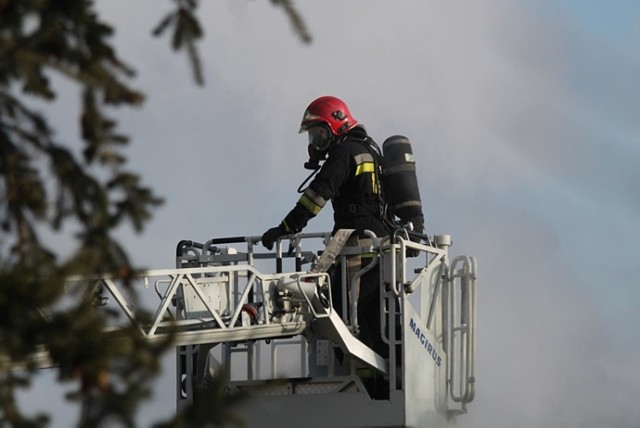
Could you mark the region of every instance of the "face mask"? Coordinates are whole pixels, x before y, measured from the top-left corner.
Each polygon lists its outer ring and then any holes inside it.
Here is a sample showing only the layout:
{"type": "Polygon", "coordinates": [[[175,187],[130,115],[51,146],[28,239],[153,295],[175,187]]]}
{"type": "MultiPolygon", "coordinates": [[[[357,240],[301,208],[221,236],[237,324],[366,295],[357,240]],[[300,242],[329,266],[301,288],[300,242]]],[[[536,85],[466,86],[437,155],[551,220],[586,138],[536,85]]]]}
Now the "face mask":
{"type": "Polygon", "coordinates": [[[329,147],[333,139],[333,136],[329,128],[325,125],[316,125],[318,126],[313,126],[308,129],[309,146],[313,147],[316,151],[321,152],[325,152],[329,147]]]}

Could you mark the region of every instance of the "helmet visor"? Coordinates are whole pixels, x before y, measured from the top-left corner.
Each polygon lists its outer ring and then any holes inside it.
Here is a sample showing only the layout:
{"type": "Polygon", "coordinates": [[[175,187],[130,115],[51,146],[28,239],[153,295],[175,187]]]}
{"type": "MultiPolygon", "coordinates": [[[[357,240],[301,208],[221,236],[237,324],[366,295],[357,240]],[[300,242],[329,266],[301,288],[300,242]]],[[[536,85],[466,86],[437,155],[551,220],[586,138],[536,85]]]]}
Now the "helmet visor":
{"type": "Polygon", "coordinates": [[[308,128],[308,133],[309,145],[315,149],[319,151],[324,151],[328,149],[331,142],[331,133],[329,129],[326,125],[316,125],[308,128]]]}

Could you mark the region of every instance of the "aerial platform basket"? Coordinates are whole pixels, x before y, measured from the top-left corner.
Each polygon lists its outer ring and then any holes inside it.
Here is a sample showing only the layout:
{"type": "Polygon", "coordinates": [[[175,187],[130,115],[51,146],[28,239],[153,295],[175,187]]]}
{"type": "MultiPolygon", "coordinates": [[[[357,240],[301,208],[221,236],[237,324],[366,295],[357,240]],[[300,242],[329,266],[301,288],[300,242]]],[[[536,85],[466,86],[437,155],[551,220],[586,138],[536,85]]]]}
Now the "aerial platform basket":
{"type": "Polygon", "coordinates": [[[208,341],[188,344],[178,348],[177,399],[179,408],[198,398],[210,383],[211,378],[223,374],[226,378],[229,391],[241,392],[247,397],[236,409],[250,427],[272,427],[294,419],[306,427],[451,427],[457,415],[465,412],[475,393],[475,347],[476,263],[473,257],[462,256],[449,260],[450,237],[443,235],[417,243],[400,234],[390,238],[371,237],[371,246],[342,246],[336,256],[344,284],[355,284],[362,271],[347,279],[346,258],[373,253],[380,267],[381,319],[384,343],[389,347],[389,358],[385,359],[357,339],[358,323],[355,299],[346,299],[348,294],[357,292],[357,286],[343,288],[343,318],[333,309],[330,288],[331,275],[313,267],[325,262],[318,254],[327,254],[331,244],[330,235],[310,233],[280,238],[273,253],[256,252],[259,237],[220,238],[201,243],[182,241],[178,246],[176,264],[186,272],[198,272],[198,276],[181,287],[175,299],[179,321],[209,322],[208,341]],[[407,250],[418,251],[418,257],[406,257],[407,250]],[[335,355],[345,355],[341,362],[335,355]]]}

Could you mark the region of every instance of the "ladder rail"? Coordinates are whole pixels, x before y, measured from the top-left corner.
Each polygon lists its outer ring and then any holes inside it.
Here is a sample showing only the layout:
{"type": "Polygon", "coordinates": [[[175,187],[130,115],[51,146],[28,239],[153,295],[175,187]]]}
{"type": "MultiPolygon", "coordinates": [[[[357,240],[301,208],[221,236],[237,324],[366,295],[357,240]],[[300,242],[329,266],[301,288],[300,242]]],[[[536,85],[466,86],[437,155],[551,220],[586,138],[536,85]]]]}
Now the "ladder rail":
{"type": "MultiPolygon", "coordinates": [[[[134,281],[139,280],[147,284],[156,277],[169,278],[168,285],[148,324],[142,323],[133,308],[133,301],[128,301],[114,277],[90,278],[73,277],[67,282],[74,283],[83,283],[93,287],[103,287],[129,321],[139,329],[142,335],[152,341],[167,336],[164,327],[172,326],[173,334],[195,337],[196,342],[198,334],[192,331],[208,330],[208,340],[215,339],[215,331],[219,331],[220,341],[229,340],[233,335],[233,331],[244,326],[237,326],[243,309],[243,305],[249,302],[249,297],[254,290],[264,300],[267,293],[262,285],[291,274],[262,274],[254,266],[237,265],[151,270],[134,275],[134,281]],[[225,315],[211,305],[202,289],[206,283],[207,275],[231,273],[249,273],[249,278],[230,313],[225,315]],[[176,319],[170,311],[170,305],[180,298],[180,293],[182,288],[188,288],[193,291],[197,301],[204,306],[204,311],[195,318],[187,317],[176,319]],[[226,333],[222,333],[223,330],[230,330],[226,333]]],[[[258,328],[255,335],[262,338],[271,334],[275,337],[288,336],[290,330],[299,331],[298,325],[307,323],[294,314],[271,328],[258,328]]],[[[269,308],[264,305],[264,310],[259,312],[261,325],[252,327],[268,326],[273,322],[269,308]]],[[[252,335],[243,330],[239,337],[250,339],[252,335]]],[[[216,276],[210,276],[212,283],[220,283],[216,276]]],[[[117,330],[119,326],[110,326],[110,330],[117,330]]]]}
{"type": "Polygon", "coordinates": [[[475,395],[475,370],[476,316],[476,274],[477,266],[474,258],[467,256],[459,256],[452,261],[448,283],[448,291],[449,325],[447,346],[448,362],[448,380],[450,396],[453,401],[462,404],[462,411],[466,411],[465,405],[472,401],[475,395]],[[460,284],[458,297],[458,282],[460,284]]]}

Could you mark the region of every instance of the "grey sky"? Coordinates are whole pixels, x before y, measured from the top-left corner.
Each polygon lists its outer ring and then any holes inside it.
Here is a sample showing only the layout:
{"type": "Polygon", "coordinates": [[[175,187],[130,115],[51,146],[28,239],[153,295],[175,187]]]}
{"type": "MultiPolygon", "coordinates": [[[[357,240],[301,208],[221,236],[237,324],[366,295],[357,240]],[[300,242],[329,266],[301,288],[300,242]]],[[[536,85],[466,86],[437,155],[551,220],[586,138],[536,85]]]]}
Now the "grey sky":
{"type": "MultiPolygon", "coordinates": [[[[634,2],[556,1],[524,2],[351,1],[296,2],[315,39],[310,47],[297,41],[284,14],[266,2],[223,1],[202,3],[200,16],[206,33],[201,49],[207,86],[198,89],[192,82],[186,58],[171,54],[167,40],[154,40],[149,33],[171,3],[148,1],[98,1],[99,9],[117,27],[116,42],[122,55],[138,72],[137,85],[149,94],[143,110],[117,111],[123,130],[134,138],[128,150],[131,165],[167,201],[141,236],[122,235],[134,260],[149,268],[172,267],[174,245],[181,239],[205,240],[215,236],[256,235],[277,224],[298,199],[295,190],[305,176],[306,140],[296,132],[305,106],[317,96],[331,94],[342,98],[379,143],[392,134],[406,134],[414,144],[429,232],[453,234],[453,254],[473,254],[479,261],[478,353],[477,399],[458,423],[464,427],[639,427],[640,411],[634,401],[640,396],[639,246],[640,124],[640,7],[634,2]]],[[[144,410],[143,421],[173,408],[173,370],[171,366],[158,387],[159,397],[144,410]]],[[[60,101],[68,108],[57,110],[60,137],[75,138],[73,107],[75,93],[69,90],[60,101]]],[[[331,218],[329,208],[310,223],[308,231],[329,230],[331,218]]]]}

